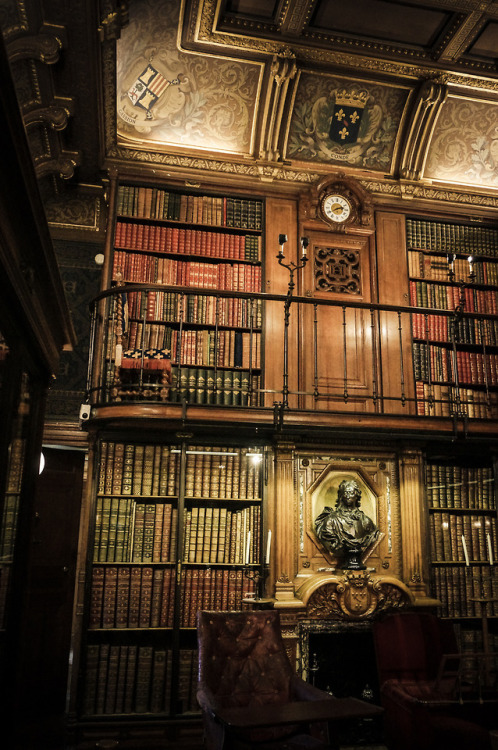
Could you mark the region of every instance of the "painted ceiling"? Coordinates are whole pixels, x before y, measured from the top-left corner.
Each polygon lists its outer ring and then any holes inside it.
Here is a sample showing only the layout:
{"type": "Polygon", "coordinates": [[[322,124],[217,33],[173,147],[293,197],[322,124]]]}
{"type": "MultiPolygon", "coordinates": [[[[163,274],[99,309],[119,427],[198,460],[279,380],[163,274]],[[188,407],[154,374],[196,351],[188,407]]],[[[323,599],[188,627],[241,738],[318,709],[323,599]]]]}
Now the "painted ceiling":
{"type": "MultiPolygon", "coordinates": [[[[488,207],[498,205],[498,0],[323,0],[94,0],[73,4],[61,0],[0,0],[0,22],[37,174],[54,201],[102,186],[102,177],[110,167],[152,167],[179,179],[224,175],[235,184],[238,179],[273,182],[295,191],[337,170],[368,181],[371,191],[435,199],[434,192],[488,207]]],[[[79,220],[96,230],[99,220],[91,197],[86,218],[83,203],[73,209],[79,220]]],[[[60,221],[70,226],[67,215],[60,221]]]]}

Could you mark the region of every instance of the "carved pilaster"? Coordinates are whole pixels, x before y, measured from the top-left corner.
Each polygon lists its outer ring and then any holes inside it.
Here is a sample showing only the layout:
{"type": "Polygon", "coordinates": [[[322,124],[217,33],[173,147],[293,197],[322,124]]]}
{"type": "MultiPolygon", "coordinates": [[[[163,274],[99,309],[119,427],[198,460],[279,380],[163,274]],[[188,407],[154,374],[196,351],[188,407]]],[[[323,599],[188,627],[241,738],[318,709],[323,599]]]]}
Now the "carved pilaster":
{"type": "Polygon", "coordinates": [[[427,80],[422,85],[418,92],[412,112],[413,112],[408,134],[405,143],[405,148],[401,158],[400,173],[403,178],[413,180],[419,179],[422,173],[432,133],[439,114],[448,94],[447,86],[441,81],[427,80]]]}
{"type": "Polygon", "coordinates": [[[424,505],[423,480],[423,465],[421,452],[414,450],[403,451],[400,457],[400,493],[403,565],[403,578],[416,599],[427,597],[426,573],[424,562],[428,557],[426,542],[424,505]]]}
{"type": "Polygon", "coordinates": [[[291,82],[296,78],[297,68],[294,53],[288,48],[273,56],[270,71],[270,79],[267,96],[265,125],[263,129],[259,155],[262,160],[277,161],[281,159],[281,152],[279,144],[283,114],[285,110],[291,82]]]}
{"type": "Polygon", "coordinates": [[[275,570],[277,579],[275,596],[277,600],[283,601],[287,604],[294,599],[294,588],[291,582],[296,572],[297,547],[296,526],[296,502],[294,482],[294,445],[290,443],[279,443],[276,448],[275,455],[275,528],[276,551],[275,570]]]}

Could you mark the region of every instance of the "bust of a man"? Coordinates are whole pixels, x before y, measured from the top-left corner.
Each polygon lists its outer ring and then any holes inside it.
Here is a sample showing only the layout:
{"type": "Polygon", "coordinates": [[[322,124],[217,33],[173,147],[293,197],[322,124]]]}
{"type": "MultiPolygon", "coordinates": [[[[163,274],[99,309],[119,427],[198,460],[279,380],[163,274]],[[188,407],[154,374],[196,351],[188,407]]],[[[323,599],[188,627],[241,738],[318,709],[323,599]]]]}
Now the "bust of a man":
{"type": "Polygon", "coordinates": [[[340,558],[340,566],[344,569],[366,569],[361,560],[364,552],[378,539],[380,532],[374,523],[360,508],[361,490],[357,482],[353,479],[344,479],[339,486],[335,508],[326,506],[316,519],[315,524],[316,533],[319,539],[330,552],[340,558]]]}

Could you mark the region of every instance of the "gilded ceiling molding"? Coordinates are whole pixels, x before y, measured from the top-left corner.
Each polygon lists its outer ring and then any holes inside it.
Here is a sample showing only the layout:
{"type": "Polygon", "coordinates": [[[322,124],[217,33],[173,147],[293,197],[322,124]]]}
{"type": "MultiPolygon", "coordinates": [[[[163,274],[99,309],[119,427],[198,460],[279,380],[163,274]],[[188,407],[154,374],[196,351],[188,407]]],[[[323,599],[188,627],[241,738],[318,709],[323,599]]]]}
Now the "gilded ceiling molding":
{"type": "Polygon", "coordinates": [[[114,146],[107,153],[109,158],[123,160],[157,164],[165,166],[216,172],[221,172],[232,175],[253,177],[268,181],[278,180],[311,184],[322,178],[323,174],[306,170],[292,170],[279,166],[253,163],[251,164],[227,162],[217,160],[178,154],[170,154],[147,151],[135,150],[114,146]]]}
{"type": "Polygon", "coordinates": [[[60,26],[45,24],[37,34],[27,34],[18,36],[7,44],[7,54],[10,62],[13,63],[20,60],[33,58],[38,60],[45,64],[52,65],[58,61],[64,44],[65,29],[60,26]]]}
{"type": "Polygon", "coordinates": [[[298,36],[302,34],[306,24],[310,17],[314,4],[314,0],[296,0],[292,4],[287,0],[286,6],[281,16],[282,20],[279,24],[279,28],[283,33],[294,36],[298,36]]]}
{"type": "Polygon", "coordinates": [[[386,181],[363,179],[357,181],[368,191],[373,195],[396,197],[406,199],[421,199],[433,201],[488,208],[493,209],[498,209],[498,197],[494,197],[489,195],[478,195],[441,188],[434,188],[430,186],[417,184],[410,182],[386,181]]]}
{"type": "Polygon", "coordinates": [[[294,53],[290,49],[286,49],[273,56],[270,71],[270,79],[268,87],[264,117],[265,123],[262,129],[261,144],[259,154],[260,159],[273,162],[281,159],[282,153],[279,144],[283,114],[290,98],[289,93],[291,82],[296,79],[297,67],[294,53]]]}
{"type": "Polygon", "coordinates": [[[454,62],[463,54],[477,33],[487,22],[486,18],[481,12],[475,11],[462,20],[455,22],[455,27],[449,29],[447,35],[443,38],[435,51],[435,58],[441,61],[449,61],[454,62]]]}
{"type": "Polygon", "coordinates": [[[424,82],[417,93],[405,142],[400,164],[400,174],[403,178],[413,180],[419,179],[422,173],[430,142],[436,121],[448,94],[448,89],[444,82],[430,81],[424,82]]]}
{"type": "MultiPolygon", "coordinates": [[[[441,69],[431,67],[430,61],[425,65],[421,64],[382,60],[374,56],[390,50],[378,44],[365,42],[360,53],[357,40],[351,40],[350,45],[354,47],[355,53],[345,50],[332,50],[326,46],[315,48],[301,44],[293,44],[292,48],[300,64],[305,65],[317,64],[322,65],[327,64],[336,66],[340,68],[345,67],[358,71],[369,71],[406,78],[418,79],[437,78],[441,73],[441,69]]],[[[241,34],[232,34],[214,30],[216,18],[217,0],[200,0],[197,4],[197,22],[195,26],[195,34],[192,38],[193,42],[227,49],[231,48],[232,53],[237,50],[245,50],[261,54],[274,55],[278,53],[282,43],[277,40],[254,38],[241,34]]],[[[498,80],[484,75],[448,73],[448,84],[462,85],[467,87],[498,92],[498,80]]],[[[323,42],[330,42],[330,37],[323,36],[323,42]]],[[[320,35],[310,36],[310,39],[317,39],[320,35]]]]}

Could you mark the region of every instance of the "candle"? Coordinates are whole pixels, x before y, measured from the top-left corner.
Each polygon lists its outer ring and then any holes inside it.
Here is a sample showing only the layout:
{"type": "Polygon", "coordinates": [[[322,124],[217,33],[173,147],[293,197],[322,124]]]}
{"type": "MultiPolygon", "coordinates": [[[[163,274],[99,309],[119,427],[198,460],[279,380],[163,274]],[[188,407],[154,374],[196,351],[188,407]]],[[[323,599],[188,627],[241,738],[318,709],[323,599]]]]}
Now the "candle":
{"type": "Polygon", "coordinates": [[[467,547],[464,535],[462,535],[462,543],[464,554],[466,566],[469,566],[469,559],[467,547]]]}
{"type": "Polygon", "coordinates": [[[116,367],[120,367],[122,362],[122,353],[123,349],[121,344],[117,344],[116,346],[115,359],[115,365],[116,367]]]}
{"type": "Polygon", "coordinates": [[[267,542],[266,553],[265,564],[269,564],[270,560],[271,542],[271,537],[272,533],[270,529],[268,532],[267,542]]]}
{"type": "Polygon", "coordinates": [[[244,562],[247,565],[249,562],[249,555],[250,545],[251,533],[252,532],[248,531],[246,539],[246,546],[244,562]]]}
{"type": "Polygon", "coordinates": [[[487,533],[487,540],[488,552],[490,566],[494,564],[492,547],[490,535],[491,534],[487,533]]]}

